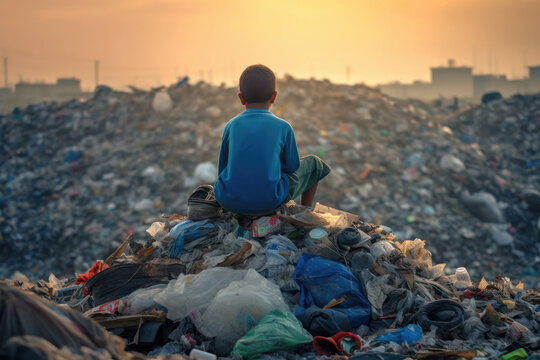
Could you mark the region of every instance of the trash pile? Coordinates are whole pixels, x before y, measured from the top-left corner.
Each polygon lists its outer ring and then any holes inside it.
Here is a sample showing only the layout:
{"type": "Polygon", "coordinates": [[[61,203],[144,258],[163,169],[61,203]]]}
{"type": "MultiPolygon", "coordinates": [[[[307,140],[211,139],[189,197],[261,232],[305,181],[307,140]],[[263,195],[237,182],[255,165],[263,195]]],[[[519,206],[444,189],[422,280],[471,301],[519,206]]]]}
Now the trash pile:
{"type": "MultiPolygon", "coordinates": [[[[324,159],[334,170],[319,186],[317,198],[321,203],[360,215],[363,221],[388,225],[399,239],[430,238],[434,260],[446,263],[450,274],[464,265],[475,278],[485,277],[493,281],[498,274],[520,279],[533,288],[540,289],[540,174],[540,95],[497,99],[487,104],[445,107],[441,101],[394,100],[364,85],[350,86],[315,80],[302,80],[286,77],[278,82],[279,97],[272,111],[293,124],[301,155],[312,153],[324,159]]],[[[131,92],[119,92],[101,85],[90,100],[59,103],[39,103],[0,117],[0,260],[0,277],[11,277],[16,269],[34,281],[50,273],[67,274],[85,272],[96,258],[102,258],[118,246],[128,233],[143,236],[155,213],[186,213],[185,197],[196,185],[215,181],[217,159],[223,127],[228,120],[242,111],[235,89],[201,83],[191,84],[186,78],[171,86],[147,91],[132,87],[131,92]]]]}
{"type": "Polygon", "coordinates": [[[99,260],[85,273],[71,279],[58,278],[52,273],[47,281],[1,280],[0,288],[0,358],[17,359],[27,355],[37,359],[59,358],[66,359],[279,359],[537,359],[540,348],[540,293],[500,275],[493,281],[471,278],[466,268],[460,267],[452,274],[445,273],[445,264],[434,264],[424,241],[419,239],[399,241],[389,227],[364,222],[356,215],[316,203],[314,208],[303,207],[291,201],[269,216],[255,217],[224,213],[195,219],[175,214],[164,215],[147,228],[145,238],[131,234],[104,260],[99,260]]]}

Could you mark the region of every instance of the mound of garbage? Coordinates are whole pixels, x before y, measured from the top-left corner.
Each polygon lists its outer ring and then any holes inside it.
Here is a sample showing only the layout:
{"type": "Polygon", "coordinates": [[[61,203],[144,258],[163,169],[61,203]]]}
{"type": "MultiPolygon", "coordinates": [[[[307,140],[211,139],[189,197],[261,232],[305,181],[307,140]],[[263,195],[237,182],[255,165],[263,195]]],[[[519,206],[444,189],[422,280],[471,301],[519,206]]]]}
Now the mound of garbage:
{"type": "Polygon", "coordinates": [[[445,264],[434,264],[424,241],[419,239],[399,241],[389,227],[361,221],[360,216],[316,203],[314,208],[303,207],[292,201],[270,216],[250,217],[223,212],[210,218],[187,218],[178,214],[164,215],[148,226],[145,238],[131,233],[105,260],[99,260],[85,273],[75,278],[58,278],[54,275],[34,283],[26,279],[0,280],[0,358],[15,359],[30,355],[37,359],[218,359],[413,359],[537,359],[540,346],[540,293],[500,275],[493,281],[471,278],[466,268],[460,267],[452,275],[445,271],[445,264]]]}
{"type": "MultiPolygon", "coordinates": [[[[300,80],[287,77],[278,82],[279,97],[272,111],[293,124],[301,154],[313,153],[324,159],[334,170],[320,185],[317,198],[322,203],[361,215],[361,220],[389,225],[399,239],[430,238],[434,260],[446,263],[450,272],[465,265],[473,276],[493,280],[497,274],[521,279],[530,287],[540,288],[538,268],[540,261],[540,94],[500,99],[486,105],[444,106],[441,101],[429,103],[413,100],[395,100],[363,85],[350,86],[315,80],[300,80]]],[[[195,186],[215,181],[217,159],[223,126],[231,118],[242,111],[235,89],[203,83],[191,84],[186,78],[173,85],[149,91],[133,88],[127,93],[101,86],[90,100],[35,104],[0,117],[0,277],[10,277],[16,269],[35,281],[49,273],[70,274],[84,271],[119,245],[126,234],[133,233],[142,236],[156,213],[186,212],[184,200],[195,186]]]]}

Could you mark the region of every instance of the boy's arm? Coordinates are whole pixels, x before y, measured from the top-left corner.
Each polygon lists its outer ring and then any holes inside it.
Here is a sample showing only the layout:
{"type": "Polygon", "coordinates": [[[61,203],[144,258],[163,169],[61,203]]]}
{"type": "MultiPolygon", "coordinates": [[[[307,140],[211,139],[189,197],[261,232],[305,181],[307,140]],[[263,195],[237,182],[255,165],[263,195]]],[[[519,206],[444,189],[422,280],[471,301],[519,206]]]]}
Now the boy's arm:
{"type": "Polygon", "coordinates": [[[287,133],[286,138],[285,145],[281,153],[281,168],[283,173],[291,174],[295,172],[299,167],[300,163],[298,151],[294,133],[291,127],[287,133]]]}
{"type": "Polygon", "coordinates": [[[224,130],[223,134],[222,139],[220,150],[218,165],[218,174],[221,173],[228,163],[228,155],[229,151],[228,140],[228,128],[227,126],[224,130]]]}

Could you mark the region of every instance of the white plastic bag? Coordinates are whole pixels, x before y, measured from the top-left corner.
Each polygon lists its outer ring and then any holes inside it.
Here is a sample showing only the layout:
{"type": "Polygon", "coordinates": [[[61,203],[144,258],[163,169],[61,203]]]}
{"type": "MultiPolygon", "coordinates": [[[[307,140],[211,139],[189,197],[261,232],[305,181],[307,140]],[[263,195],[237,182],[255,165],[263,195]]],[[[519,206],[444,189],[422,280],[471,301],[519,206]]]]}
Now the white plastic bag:
{"type": "Polygon", "coordinates": [[[154,296],[154,301],[168,309],[167,318],[175,321],[179,321],[193,312],[201,312],[205,310],[215,298],[217,293],[222,289],[228,286],[231,282],[241,280],[247,275],[248,271],[242,270],[236,270],[218,267],[205,270],[198,274],[194,275],[181,275],[176,279],[170,281],[165,289],[154,296]]]}
{"type": "Polygon", "coordinates": [[[293,242],[285,236],[281,235],[274,235],[270,236],[265,245],[266,257],[266,263],[263,269],[266,269],[273,266],[285,265],[291,263],[297,250],[297,248],[293,242]]]}
{"type": "Polygon", "coordinates": [[[215,165],[211,162],[204,162],[199,164],[198,164],[194,171],[194,177],[198,182],[203,183],[214,183],[217,179],[218,171],[215,165]]]}
{"type": "Polygon", "coordinates": [[[128,314],[131,315],[138,314],[146,310],[152,310],[160,306],[154,300],[155,295],[161,292],[165,289],[166,285],[164,284],[158,284],[150,287],[137,290],[132,293],[127,297],[128,309],[128,314]]]}
{"type": "Polygon", "coordinates": [[[274,235],[269,237],[265,245],[266,262],[264,266],[258,270],[262,275],[271,280],[280,287],[283,291],[290,291],[299,290],[299,286],[293,278],[295,267],[293,264],[297,248],[291,240],[282,235],[274,235]]]}
{"type": "Polygon", "coordinates": [[[465,166],[462,161],[458,158],[450,154],[444,154],[440,160],[440,165],[442,168],[456,172],[461,172],[465,170],[465,166]]]}
{"type": "Polygon", "coordinates": [[[167,112],[171,110],[173,106],[173,102],[168,93],[165,89],[156,93],[152,102],[152,106],[154,110],[155,111],[159,113],[163,113],[167,112]]]}
{"type": "Polygon", "coordinates": [[[200,324],[196,324],[200,332],[207,337],[218,337],[229,342],[234,343],[243,336],[268,312],[275,309],[289,310],[281,294],[279,287],[262,276],[254,270],[250,269],[242,280],[232,282],[225,288],[220,290],[210,305],[204,312],[200,318],[200,324]]]}

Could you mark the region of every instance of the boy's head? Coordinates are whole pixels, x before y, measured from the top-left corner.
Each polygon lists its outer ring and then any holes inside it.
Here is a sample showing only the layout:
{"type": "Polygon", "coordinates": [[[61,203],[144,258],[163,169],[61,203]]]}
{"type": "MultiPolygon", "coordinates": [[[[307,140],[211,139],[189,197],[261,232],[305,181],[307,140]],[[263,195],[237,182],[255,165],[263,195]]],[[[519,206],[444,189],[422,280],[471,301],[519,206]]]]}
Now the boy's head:
{"type": "Polygon", "coordinates": [[[272,70],[265,66],[260,64],[247,67],[240,76],[239,87],[239,97],[243,105],[247,107],[268,107],[273,104],[277,95],[276,86],[276,78],[272,70]]]}

